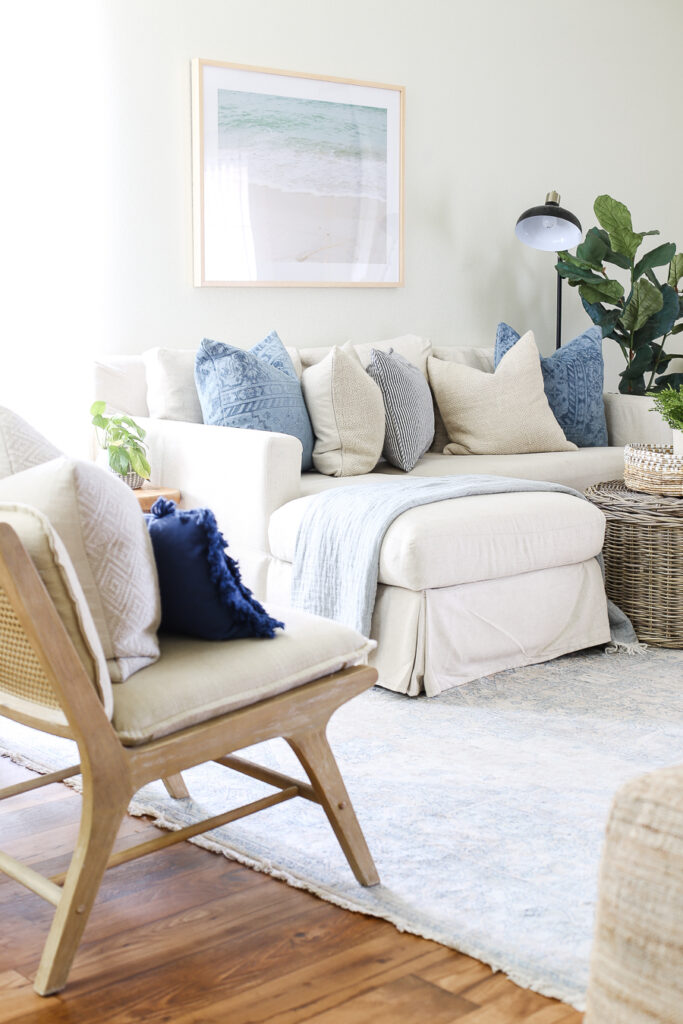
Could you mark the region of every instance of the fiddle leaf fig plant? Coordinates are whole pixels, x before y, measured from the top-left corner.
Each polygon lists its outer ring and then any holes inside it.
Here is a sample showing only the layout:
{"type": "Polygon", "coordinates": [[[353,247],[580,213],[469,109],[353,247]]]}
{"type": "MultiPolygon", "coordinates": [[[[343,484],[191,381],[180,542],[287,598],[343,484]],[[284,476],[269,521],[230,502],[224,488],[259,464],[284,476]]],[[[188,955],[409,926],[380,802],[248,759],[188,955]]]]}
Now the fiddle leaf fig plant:
{"type": "Polygon", "coordinates": [[[104,416],[106,405],[105,401],[95,401],[89,409],[93,424],[96,428],[100,447],[107,450],[110,469],[115,473],[124,477],[132,471],[144,479],[149,479],[151,471],[147,456],[147,447],[144,441],[145,431],[130,416],[123,414],[104,416]]]}
{"type": "Polygon", "coordinates": [[[603,336],[614,340],[620,347],[626,362],[619,385],[619,392],[642,395],[647,392],[658,392],[671,385],[678,387],[683,383],[683,373],[664,373],[674,356],[663,352],[667,337],[683,332],[683,313],[683,296],[680,286],[683,276],[683,253],[676,253],[675,243],[661,243],[636,260],[636,255],[646,236],[660,234],[655,230],[637,232],[633,230],[631,214],[626,206],[608,195],[601,195],[595,200],[594,211],[600,226],[591,228],[573,256],[567,251],[558,252],[557,272],[573,287],[577,287],[584,307],[593,322],[601,328],[603,336]],[[629,272],[626,287],[616,278],[608,275],[605,263],[629,272]],[[655,270],[667,267],[666,280],[660,280],[655,270]]]}

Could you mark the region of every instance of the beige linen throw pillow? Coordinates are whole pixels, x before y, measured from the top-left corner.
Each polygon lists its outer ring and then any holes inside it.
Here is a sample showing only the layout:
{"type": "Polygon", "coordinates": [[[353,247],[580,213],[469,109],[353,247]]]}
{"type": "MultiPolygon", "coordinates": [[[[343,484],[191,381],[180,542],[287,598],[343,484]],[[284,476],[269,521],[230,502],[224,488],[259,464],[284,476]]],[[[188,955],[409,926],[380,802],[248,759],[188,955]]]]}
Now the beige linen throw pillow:
{"type": "Polygon", "coordinates": [[[451,441],[443,448],[446,454],[516,454],[576,450],[576,445],[568,441],[551,410],[545,395],[539,353],[530,330],[504,356],[494,373],[487,373],[472,367],[430,357],[428,361],[429,379],[451,441]]]}
{"type": "Polygon", "coordinates": [[[342,348],[334,347],[324,359],[304,370],[302,378],[302,389],[316,439],[313,451],[313,465],[318,472],[337,477],[359,475],[371,472],[381,457],[385,434],[385,414],[383,398],[378,386],[365,371],[352,347],[348,343],[342,348]]]}

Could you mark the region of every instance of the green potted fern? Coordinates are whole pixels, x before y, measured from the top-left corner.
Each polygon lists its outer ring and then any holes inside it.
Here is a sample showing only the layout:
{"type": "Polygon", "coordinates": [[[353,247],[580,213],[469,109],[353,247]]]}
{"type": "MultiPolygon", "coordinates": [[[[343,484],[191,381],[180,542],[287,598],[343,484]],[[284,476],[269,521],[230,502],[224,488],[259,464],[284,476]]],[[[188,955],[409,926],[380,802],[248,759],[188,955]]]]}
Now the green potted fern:
{"type": "Polygon", "coordinates": [[[674,454],[679,458],[683,459],[683,392],[679,389],[669,386],[660,392],[652,396],[654,404],[651,411],[657,411],[672,429],[674,454]]]}
{"type": "Polygon", "coordinates": [[[139,488],[150,476],[150,466],[147,456],[147,446],[144,441],[145,431],[130,416],[123,414],[104,416],[106,405],[105,401],[95,401],[90,408],[92,423],[96,429],[99,445],[106,452],[109,469],[117,475],[133,489],[139,488]]]}

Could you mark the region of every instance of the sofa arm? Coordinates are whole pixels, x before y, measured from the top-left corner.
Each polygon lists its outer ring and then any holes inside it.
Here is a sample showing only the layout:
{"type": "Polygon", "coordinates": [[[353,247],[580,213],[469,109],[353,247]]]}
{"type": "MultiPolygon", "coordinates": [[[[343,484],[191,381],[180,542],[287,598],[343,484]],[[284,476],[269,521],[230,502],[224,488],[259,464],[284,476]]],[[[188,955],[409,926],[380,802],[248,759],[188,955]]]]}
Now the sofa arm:
{"type": "Polygon", "coordinates": [[[245,550],[268,552],[267,532],[270,515],[283,504],[300,495],[302,445],[297,438],[287,435],[257,430],[233,428],[150,418],[137,418],[147,433],[153,485],[180,488],[183,507],[207,506],[213,511],[235,557],[241,558],[245,550]]]}
{"type": "Polygon", "coordinates": [[[597,911],[585,1024],[647,1024],[680,1021],[683,1002],[683,766],[661,769],[627,783],[616,795],[610,814],[601,865],[597,911]]]}
{"type": "Polygon", "coordinates": [[[609,442],[611,446],[623,447],[626,443],[647,443],[663,445],[672,443],[672,431],[657,412],[650,411],[652,404],[652,398],[648,396],[626,395],[618,393],[607,393],[603,395],[609,442]]]}

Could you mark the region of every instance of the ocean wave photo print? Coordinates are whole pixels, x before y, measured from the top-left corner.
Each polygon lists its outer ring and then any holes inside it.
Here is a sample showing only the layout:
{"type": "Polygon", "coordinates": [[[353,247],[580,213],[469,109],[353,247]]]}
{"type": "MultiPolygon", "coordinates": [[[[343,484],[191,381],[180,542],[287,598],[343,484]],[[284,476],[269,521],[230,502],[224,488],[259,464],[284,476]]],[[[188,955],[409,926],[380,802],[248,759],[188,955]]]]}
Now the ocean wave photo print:
{"type": "Polygon", "coordinates": [[[193,98],[195,285],[398,285],[402,283],[402,200],[403,90],[399,87],[374,85],[195,60],[193,64],[193,98]]]}

